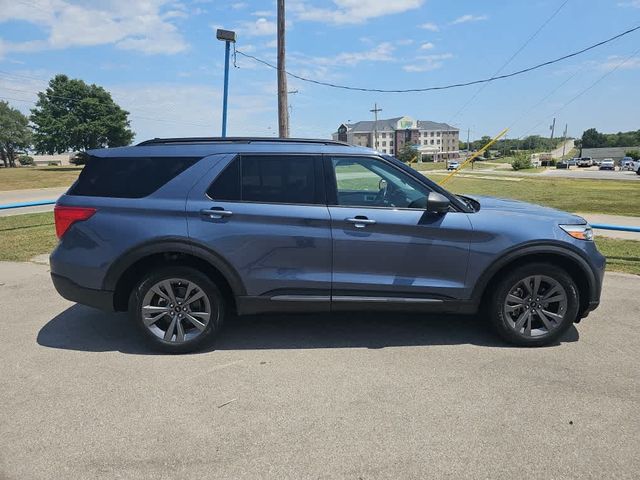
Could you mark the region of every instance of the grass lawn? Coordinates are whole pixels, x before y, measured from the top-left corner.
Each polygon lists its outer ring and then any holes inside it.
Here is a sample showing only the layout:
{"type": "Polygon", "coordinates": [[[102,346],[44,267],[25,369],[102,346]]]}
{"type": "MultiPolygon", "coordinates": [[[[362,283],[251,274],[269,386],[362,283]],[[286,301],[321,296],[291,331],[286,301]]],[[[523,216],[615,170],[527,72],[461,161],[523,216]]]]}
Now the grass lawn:
{"type": "Polygon", "coordinates": [[[49,166],[47,167],[28,167],[6,168],[0,168],[0,191],[27,189],[33,189],[53,187],[63,187],[70,186],[77,178],[83,167],[65,167],[49,166]]]}
{"type": "MultiPolygon", "coordinates": [[[[51,252],[57,243],[52,212],[20,215],[4,217],[0,217],[0,261],[27,261],[37,255],[51,252]]],[[[607,258],[608,262],[607,269],[613,271],[620,271],[640,275],[640,241],[613,239],[597,236],[596,242],[599,249],[607,258]]]]}
{"type": "MultiPolygon", "coordinates": [[[[495,181],[491,179],[480,179],[465,177],[454,177],[445,184],[445,188],[456,193],[477,194],[516,199],[549,206],[572,212],[597,213],[633,216],[640,216],[640,184],[634,181],[599,180],[564,178],[552,178],[536,175],[529,177],[522,177],[522,181],[495,181]]],[[[434,181],[439,182],[441,177],[434,177],[434,181]]]]}
{"type": "Polygon", "coordinates": [[[51,252],[57,243],[55,232],[53,212],[28,214],[0,217],[0,260],[9,261],[27,261],[37,255],[51,252]]]}

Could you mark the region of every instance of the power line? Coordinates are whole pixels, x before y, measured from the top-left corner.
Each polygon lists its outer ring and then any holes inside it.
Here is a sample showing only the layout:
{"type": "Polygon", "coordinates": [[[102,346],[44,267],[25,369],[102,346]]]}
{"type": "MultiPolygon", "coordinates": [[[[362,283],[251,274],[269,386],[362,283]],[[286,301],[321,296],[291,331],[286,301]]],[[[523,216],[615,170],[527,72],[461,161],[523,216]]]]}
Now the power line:
{"type": "MultiPolygon", "coordinates": [[[[618,39],[640,29],[640,25],[619,34],[575,52],[520,70],[506,74],[483,79],[460,83],[438,86],[420,88],[402,89],[383,89],[358,87],[341,85],[312,79],[305,77],[286,71],[287,75],[302,81],[328,87],[353,91],[357,91],[383,93],[412,93],[443,90],[491,82],[493,81],[512,77],[533,71],[562,61],[577,56],[618,39]]],[[[273,69],[277,69],[276,66],[264,60],[238,50],[236,52],[244,57],[252,59],[273,69]]]]}
{"type": "MultiPolygon", "coordinates": [[[[598,84],[608,76],[617,70],[630,60],[636,56],[640,53],[640,47],[630,55],[625,58],[617,64],[612,68],[608,70],[587,87],[581,91],[560,107],[556,111],[551,114],[551,116],[555,116],[561,111],[598,84]]],[[[535,126],[530,129],[524,134],[519,137],[520,139],[526,136],[544,122],[548,116],[544,119],[539,121],[535,126]]]]}
{"type": "MultiPolygon", "coordinates": [[[[493,75],[494,76],[498,75],[508,65],[532,42],[544,28],[562,9],[570,0],[565,0],[552,14],[525,42],[521,47],[514,52],[511,56],[493,75]]],[[[489,83],[484,83],[479,88],[471,97],[451,118],[450,123],[461,114],[486,87],[489,83]]]]}

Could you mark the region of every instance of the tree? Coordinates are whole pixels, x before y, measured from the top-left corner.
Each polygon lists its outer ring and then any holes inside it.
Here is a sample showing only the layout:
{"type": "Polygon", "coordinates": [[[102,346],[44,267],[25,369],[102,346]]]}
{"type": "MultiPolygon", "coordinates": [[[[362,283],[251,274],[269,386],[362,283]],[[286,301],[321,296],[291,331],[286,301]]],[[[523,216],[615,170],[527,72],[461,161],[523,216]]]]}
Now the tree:
{"type": "Polygon", "coordinates": [[[410,163],[415,161],[419,158],[419,153],[415,145],[405,143],[401,148],[397,156],[398,159],[405,163],[410,163]]]}
{"type": "Polygon", "coordinates": [[[599,132],[594,128],[592,128],[585,131],[582,136],[581,143],[581,148],[592,148],[607,147],[607,139],[605,135],[599,132]]]}
{"type": "Polygon", "coordinates": [[[28,124],[28,118],[16,109],[11,107],[6,101],[0,101],[0,155],[5,167],[16,167],[16,154],[17,150],[29,148],[32,140],[31,133],[28,124]]]}
{"type": "Polygon", "coordinates": [[[110,93],[103,88],[94,84],[88,85],[83,80],[70,79],[65,75],[58,75],[51,79],[45,92],[39,92],[36,106],[31,112],[31,120],[34,125],[34,142],[36,151],[50,154],[66,152],[70,150],[81,151],[95,148],[125,146],[132,141],[134,134],[129,127],[128,112],[119,107],[113,100],[110,93]]]}
{"type": "Polygon", "coordinates": [[[625,155],[632,158],[635,162],[636,161],[640,160],[640,150],[636,149],[632,149],[634,150],[629,150],[625,152],[625,155]]]}

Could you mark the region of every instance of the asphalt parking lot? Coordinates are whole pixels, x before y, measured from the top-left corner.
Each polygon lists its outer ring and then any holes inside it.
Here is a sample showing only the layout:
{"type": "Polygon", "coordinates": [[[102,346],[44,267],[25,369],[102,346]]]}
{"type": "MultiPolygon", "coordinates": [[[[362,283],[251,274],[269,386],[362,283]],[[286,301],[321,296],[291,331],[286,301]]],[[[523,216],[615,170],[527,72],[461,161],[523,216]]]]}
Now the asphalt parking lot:
{"type": "Polygon", "coordinates": [[[0,263],[0,335],[4,344],[0,350],[0,479],[60,479],[347,478],[351,479],[448,478],[637,478],[640,470],[640,276],[607,274],[602,307],[570,331],[559,345],[540,349],[513,349],[495,339],[478,318],[393,315],[329,315],[249,317],[230,321],[214,349],[194,355],[162,356],[148,351],[123,315],[106,314],[65,301],[54,293],[45,265],[0,263]]]}

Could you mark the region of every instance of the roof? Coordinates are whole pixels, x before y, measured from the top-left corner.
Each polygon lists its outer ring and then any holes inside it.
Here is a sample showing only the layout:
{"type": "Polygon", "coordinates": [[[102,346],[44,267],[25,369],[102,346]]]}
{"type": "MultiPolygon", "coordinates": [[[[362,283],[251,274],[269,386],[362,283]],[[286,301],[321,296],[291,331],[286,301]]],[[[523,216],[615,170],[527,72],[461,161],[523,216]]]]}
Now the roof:
{"type": "MultiPolygon", "coordinates": [[[[450,130],[457,131],[460,130],[446,123],[442,123],[425,120],[418,120],[417,125],[419,130],[450,130]]],[[[372,120],[368,120],[366,121],[361,121],[351,124],[343,124],[348,128],[351,133],[368,133],[374,131],[374,125],[376,122],[372,120]]],[[[398,121],[406,117],[394,117],[396,118],[384,119],[378,119],[376,127],[378,132],[390,131],[388,132],[395,131],[398,121]]]]}
{"type": "Polygon", "coordinates": [[[170,156],[181,157],[202,157],[215,154],[255,153],[272,153],[276,152],[310,154],[372,154],[374,150],[364,147],[354,146],[328,139],[290,139],[246,137],[220,138],[207,138],[197,137],[195,138],[156,139],[143,142],[135,146],[120,147],[90,150],[89,155],[106,158],[111,157],[131,157],[154,156],[166,157],[170,156]]]}
{"type": "MultiPolygon", "coordinates": [[[[360,121],[353,124],[344,124],[353,132],[370,132],[374,130],[375,121],[360,121]]],[[[385,119],[379,119],[376,126],[378,131],[394,131],[397,123],[402,117],[395,117],[397,118],[385,119]]]]}
{"type": "Polygon", "coordinates": [[[442,123],[430,121],[417,120],[418,129],[423,130],[452,130],[457,131],[460,130],[446,123],[442,123]]]}

